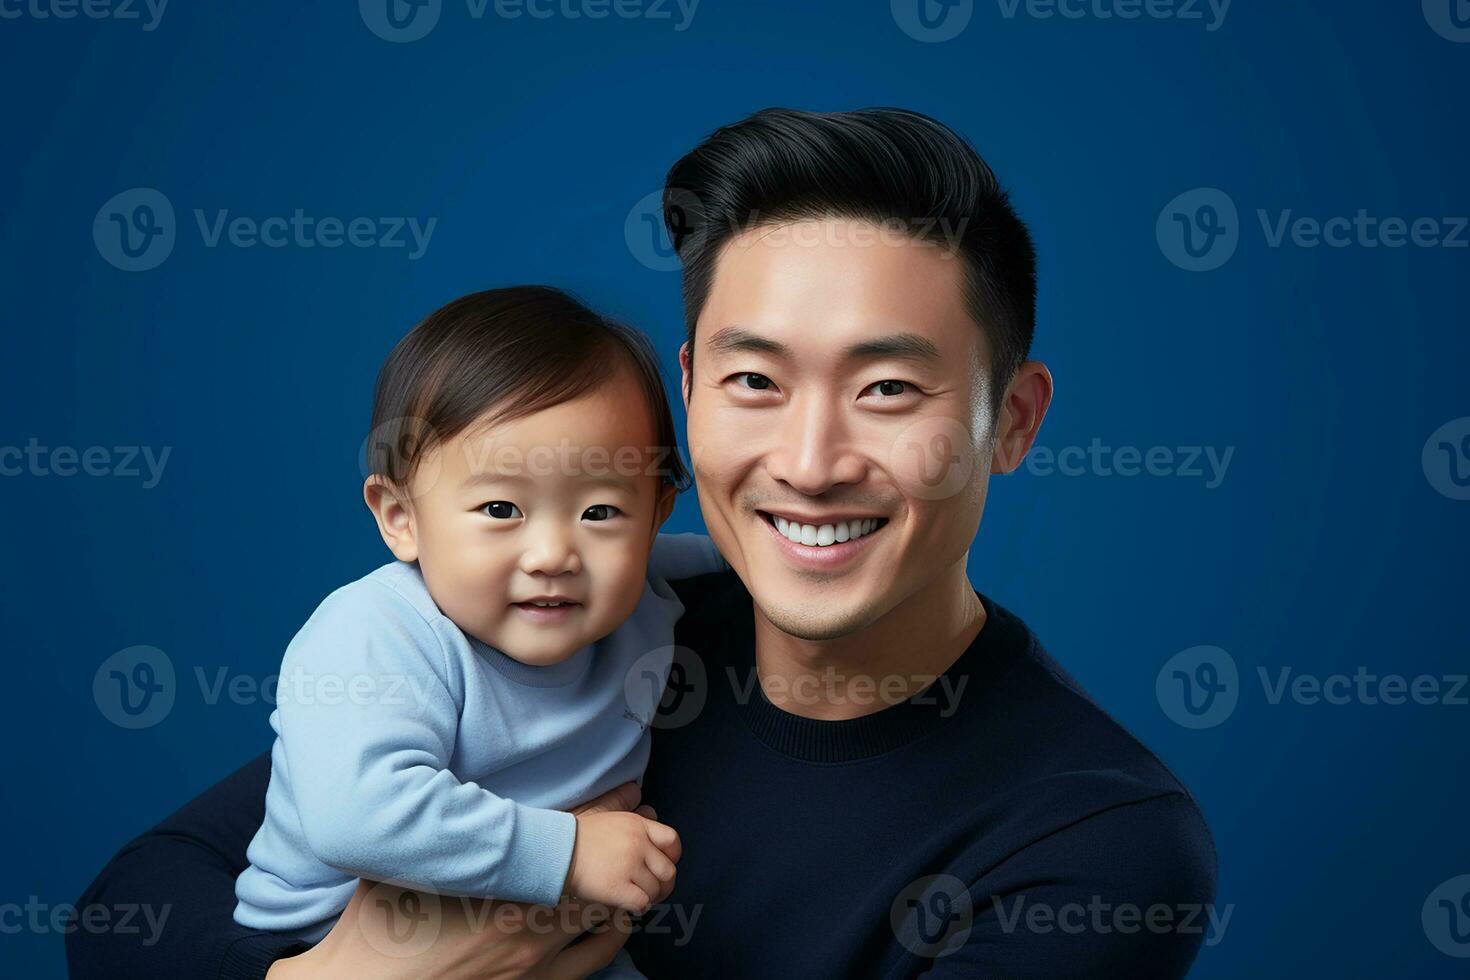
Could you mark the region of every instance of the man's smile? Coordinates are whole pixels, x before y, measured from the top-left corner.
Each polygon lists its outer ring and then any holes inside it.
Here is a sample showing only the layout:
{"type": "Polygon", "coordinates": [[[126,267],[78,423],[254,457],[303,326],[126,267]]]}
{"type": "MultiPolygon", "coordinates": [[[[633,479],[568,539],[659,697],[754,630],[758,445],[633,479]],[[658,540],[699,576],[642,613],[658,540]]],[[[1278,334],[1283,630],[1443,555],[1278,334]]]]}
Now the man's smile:
{"type": "Polygon", "coordinates": [[[765,511],[757,511],[779,547],[788,558],[803,566],[832,569],[842,565],[868,549],[868,541],[890,523],[884,517],[839,513],[824,515],[779,514],[765,511]]]}

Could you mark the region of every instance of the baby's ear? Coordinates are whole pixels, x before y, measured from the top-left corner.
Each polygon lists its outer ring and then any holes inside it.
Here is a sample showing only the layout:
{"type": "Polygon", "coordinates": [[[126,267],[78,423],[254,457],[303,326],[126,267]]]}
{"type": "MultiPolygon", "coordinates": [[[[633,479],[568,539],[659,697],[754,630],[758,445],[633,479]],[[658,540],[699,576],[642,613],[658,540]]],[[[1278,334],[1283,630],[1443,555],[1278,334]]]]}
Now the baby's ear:
{"type": "Polygon", "coordinates": [[[671,515],[674,508],[677,495],[677,490],[674,485],[665,481],[660,481],[656,506],[656,515],[655,532],[664,524],[671,515]]]}
{"type": "Polygon", "coordinates": [[[376,520],[382,538],[397,559],[407,562],[416,561],[418,556],[414,523],[406,495],[392,483],[379,475],[375,474],[366,478],[363,489],[364,500],[376,520]]]}

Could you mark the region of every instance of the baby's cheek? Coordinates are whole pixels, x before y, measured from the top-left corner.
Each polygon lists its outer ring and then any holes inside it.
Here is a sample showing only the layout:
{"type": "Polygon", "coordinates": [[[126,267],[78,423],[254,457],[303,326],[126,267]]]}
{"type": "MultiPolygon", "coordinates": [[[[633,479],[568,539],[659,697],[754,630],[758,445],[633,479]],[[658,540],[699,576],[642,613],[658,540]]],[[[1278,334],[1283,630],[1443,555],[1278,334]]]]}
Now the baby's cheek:
{"type": "Polygon", "coordinates": [[[647,559],[641,550],[631,543],[624,549],[620,550],[609,563],[609,571],[606,581],[613,600],[612,604],[620,617],[630,616],[642,595],[647,574],[647,559]]]}

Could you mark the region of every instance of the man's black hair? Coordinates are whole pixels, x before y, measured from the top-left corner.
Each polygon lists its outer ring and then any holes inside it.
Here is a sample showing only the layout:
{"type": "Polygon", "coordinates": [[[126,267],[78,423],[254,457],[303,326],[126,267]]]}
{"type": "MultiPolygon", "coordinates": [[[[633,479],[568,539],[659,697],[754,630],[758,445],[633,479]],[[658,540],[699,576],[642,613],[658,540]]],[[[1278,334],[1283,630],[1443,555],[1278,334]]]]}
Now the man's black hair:
{"type": "Polygon", "coordinates": [[[967,141],[943,124],[920,113],[894,108],[871,108],[841,112],[813,112],[770,107],[717,130],[672,166],[667,177],[663,202],[665,224],[683,265],[683,292],[688,340],[693,353],[696,322],[708,297],[718,256],[727,240],[752,227],[812,218],[849,218],[905,227],[915,238],[953,246],[964,263],[966,304],[989,342],[992,407],[996,409],[1016,369],[1029,355],[1035,325],[1036,259],[1031,237],[990,167],[967,141]]]}

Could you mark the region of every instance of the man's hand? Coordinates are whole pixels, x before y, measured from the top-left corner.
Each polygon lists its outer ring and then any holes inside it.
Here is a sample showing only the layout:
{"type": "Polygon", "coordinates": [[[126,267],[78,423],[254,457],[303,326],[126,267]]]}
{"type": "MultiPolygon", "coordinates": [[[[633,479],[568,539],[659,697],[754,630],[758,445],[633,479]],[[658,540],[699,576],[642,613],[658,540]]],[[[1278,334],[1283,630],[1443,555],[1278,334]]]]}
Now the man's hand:
{"type": "MultiPolygon", "coordinates": [[[[380,883],[363,880],[338,922],[321,942],[303,954],[274,963],[266,980],[382,980],[573,980],[583,978],[610,963],[631,934],[632,924],[626,912],[570,899],[553,908],[521,903],[426,895],[380,883]],[[568,949],[575,938],[591,928],[594,932],[568,949]]],[[[655,821],[653,808],[640,804],[641,793],[636,783],[629,782],[572,810],[577,816],[620,813],[655,821]]],[[[673,888],[672,876],[668,882],[659,880],[652,903],[662,902],[673,888]]]]}

